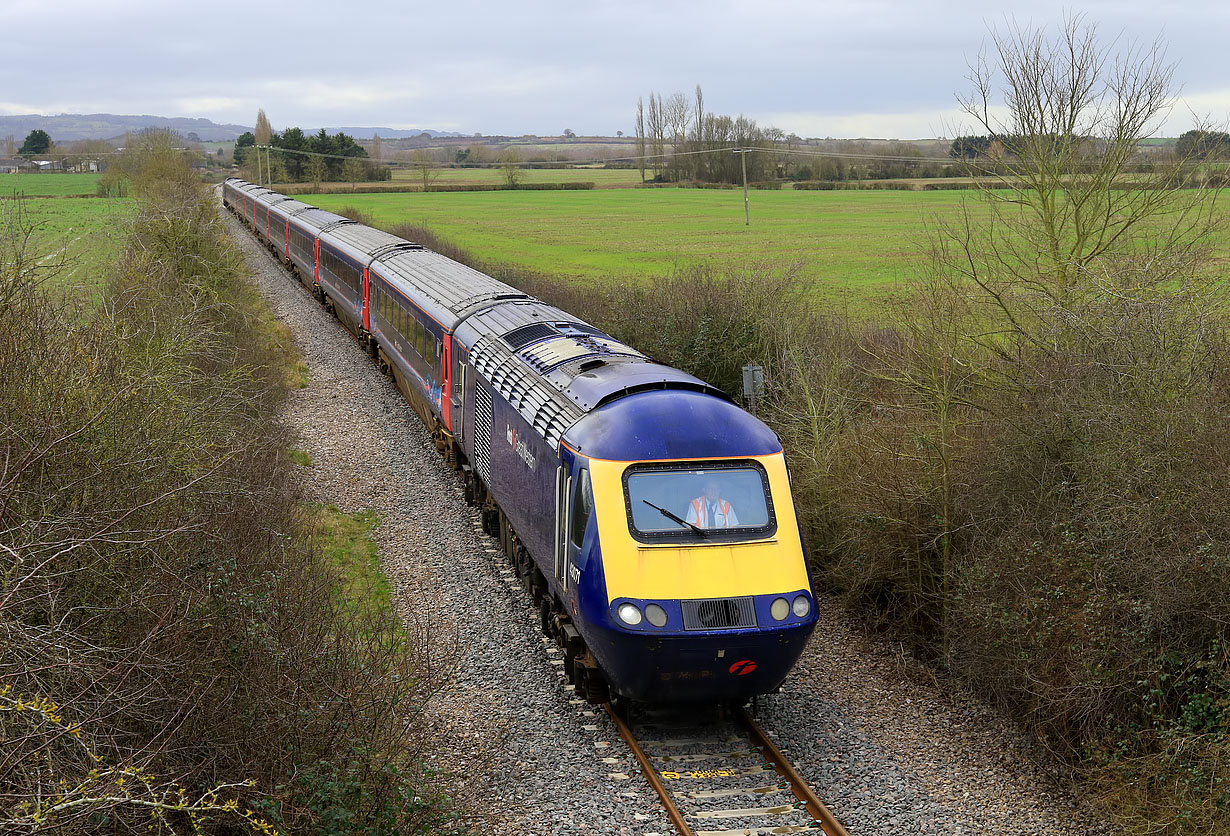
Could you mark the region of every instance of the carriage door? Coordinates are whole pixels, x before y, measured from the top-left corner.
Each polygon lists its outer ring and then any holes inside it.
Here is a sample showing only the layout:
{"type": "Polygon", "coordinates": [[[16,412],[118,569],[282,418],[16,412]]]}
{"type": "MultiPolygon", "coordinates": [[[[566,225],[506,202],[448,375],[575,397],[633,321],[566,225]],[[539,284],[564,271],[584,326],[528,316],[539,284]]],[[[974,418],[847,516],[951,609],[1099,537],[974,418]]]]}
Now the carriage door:
{"type": "MultiPolygon", "coordinates": [[[[452,429],[457,443],[461,444],[464,439],[464,428],[467,366],[459,360],[454,365],[454,379],[451,387],[452,429]]],[[[456,355],[454,350],[449,354],[456,355]]]]}
{"type": "Polygon", "coordinates": [[[569,500],[572,480],[568,475],[568,464],[562,460],[557,468],[555,493],[556,501],[555,549],[555,578],[561,590],[567,590],[569,500]]]}

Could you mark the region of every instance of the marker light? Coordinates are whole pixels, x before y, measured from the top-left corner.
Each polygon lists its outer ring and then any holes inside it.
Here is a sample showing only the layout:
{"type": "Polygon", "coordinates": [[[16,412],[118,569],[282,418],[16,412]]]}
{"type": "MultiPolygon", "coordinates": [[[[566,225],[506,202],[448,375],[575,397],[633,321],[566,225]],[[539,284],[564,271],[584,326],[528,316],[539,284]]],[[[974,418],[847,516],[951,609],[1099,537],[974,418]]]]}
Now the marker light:
{"type": "Polygon", "coordinates": [[[810,613],[811,605],[807,595],[799,595],[794,599],[792,607],[794,615],[801,618],[805,617],[810,613]]]}
{"type": "Polygon", "coordinates": [[[667,613],[661,606],[655,603],[649,603],[645,609],[645,616],[651,625],[658,627],[664,627],[667,622],[667,613]]]}
{"type": "Polygon", "coordinates": [[[790,603],[784,598],[777,598],[772,602],[770,610],[772,616],[775,620],[780,621],[784,620],[789,615],[790,609],[790,603]]]}
{"type": "Polygon", "coordinates": [[[617,614],[623,622],[630,626],[635,626],[641,623],[642,619],[641,611],[632,603],[623,603],[617,609],[617,614]]]}

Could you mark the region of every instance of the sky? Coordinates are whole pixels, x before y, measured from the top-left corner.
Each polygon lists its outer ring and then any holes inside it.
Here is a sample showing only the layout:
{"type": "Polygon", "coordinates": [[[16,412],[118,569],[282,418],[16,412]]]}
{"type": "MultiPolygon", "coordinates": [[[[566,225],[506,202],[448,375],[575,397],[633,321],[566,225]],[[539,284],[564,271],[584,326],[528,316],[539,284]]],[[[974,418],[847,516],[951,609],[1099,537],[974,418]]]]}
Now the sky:
{"type": "Polygon", "coordinates": [[[27,22],[0,26],[0,114],[104,113],[204,117],[220,123],[253,124],[258,107],[264,109],[274,127],[377,126],[497,135],[633,133],[637,98],[703,88],[707,111],[747,117],[804,137],[929,138],[976,132],[957,107],[957,94],[969,91],[968,71],[994,28],[1056,26],[1070,13],[1083,14],[1106,44],[1163,40],[1180,95],[1159,133],[1176,137],[1201,117],[1223,127],[1230,118],[1230,61],[1225,60],[1230,4],[1201,0],[1093,2],[1080,7],[1050,2],[851,0],[625,0],[621,2],[360,0],[180,3],[161,0],[0,0],[0,20],[27,22]]]}

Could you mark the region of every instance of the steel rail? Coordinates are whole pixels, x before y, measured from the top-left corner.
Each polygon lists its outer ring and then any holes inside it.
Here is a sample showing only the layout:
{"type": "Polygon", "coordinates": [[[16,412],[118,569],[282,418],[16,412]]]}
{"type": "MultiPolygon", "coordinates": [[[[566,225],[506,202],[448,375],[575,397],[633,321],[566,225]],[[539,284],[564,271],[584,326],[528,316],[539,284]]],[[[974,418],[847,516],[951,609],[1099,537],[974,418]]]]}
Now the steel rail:
{"type": "Polygon", "coordinates": [[[653,789],[658,793],[664,809],[680,836],[693,836],[693,832],[686,822],[655,769],[628,726],[609,703],[604,703],[603,706],[617,727],[622,737],[638,761],[643,773],[653,789]]]}
{"type": "Polygon", "coordinates": [[[778,774],[787,779],[796,798],[804,803],[809,814],[820,824],[823,831],[829,836],[849,836],[848,832],[832,813],[815,794],[807,783],[759,725],[744,708],[738,711],[740,719],[748,730],[757,746],[761,747],[767,759],[771,761],[778,774]]]}
{"type": "MultiPolygon", "coordinates": [[[[789,785],[792,793],[802,803],[807,812],[827,836],[850,836],[848,832],[816,794],[781,751],[746,710],[741,708],[735,715],[748,732],[752,742],[762,756],[789,785]]],[[[637,761],[644,775],[661,800],[664,809],[680,836],[694,836],[695,831],[690,827],[658,774],[657,770],[636,739],[628,724],[615,711],[608,702],[603,705],[637,761]]]]}

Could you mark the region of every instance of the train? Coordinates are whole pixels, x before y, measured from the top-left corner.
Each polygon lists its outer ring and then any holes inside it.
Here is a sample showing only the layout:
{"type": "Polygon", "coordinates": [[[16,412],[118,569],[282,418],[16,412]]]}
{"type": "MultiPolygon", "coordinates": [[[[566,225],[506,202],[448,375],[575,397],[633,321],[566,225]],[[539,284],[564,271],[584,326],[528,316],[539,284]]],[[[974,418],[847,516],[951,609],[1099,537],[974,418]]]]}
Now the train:
{"type": "Polygon", "coordinates": [[[336,318],[397,387],[430,432],[436,448],[463,481],[466,501],[480,510],[483,531],[498,539],[537,608],[543,631],[560,643],[567,674],[578,695],[593,703],[742,703],[778,689],[799,658],[817,621],[817,607],[781,442],[773,431],[716,387],[662,363],[557,307],[415,243],[234,177],[222,184],[222,201],[336,318]]]}

